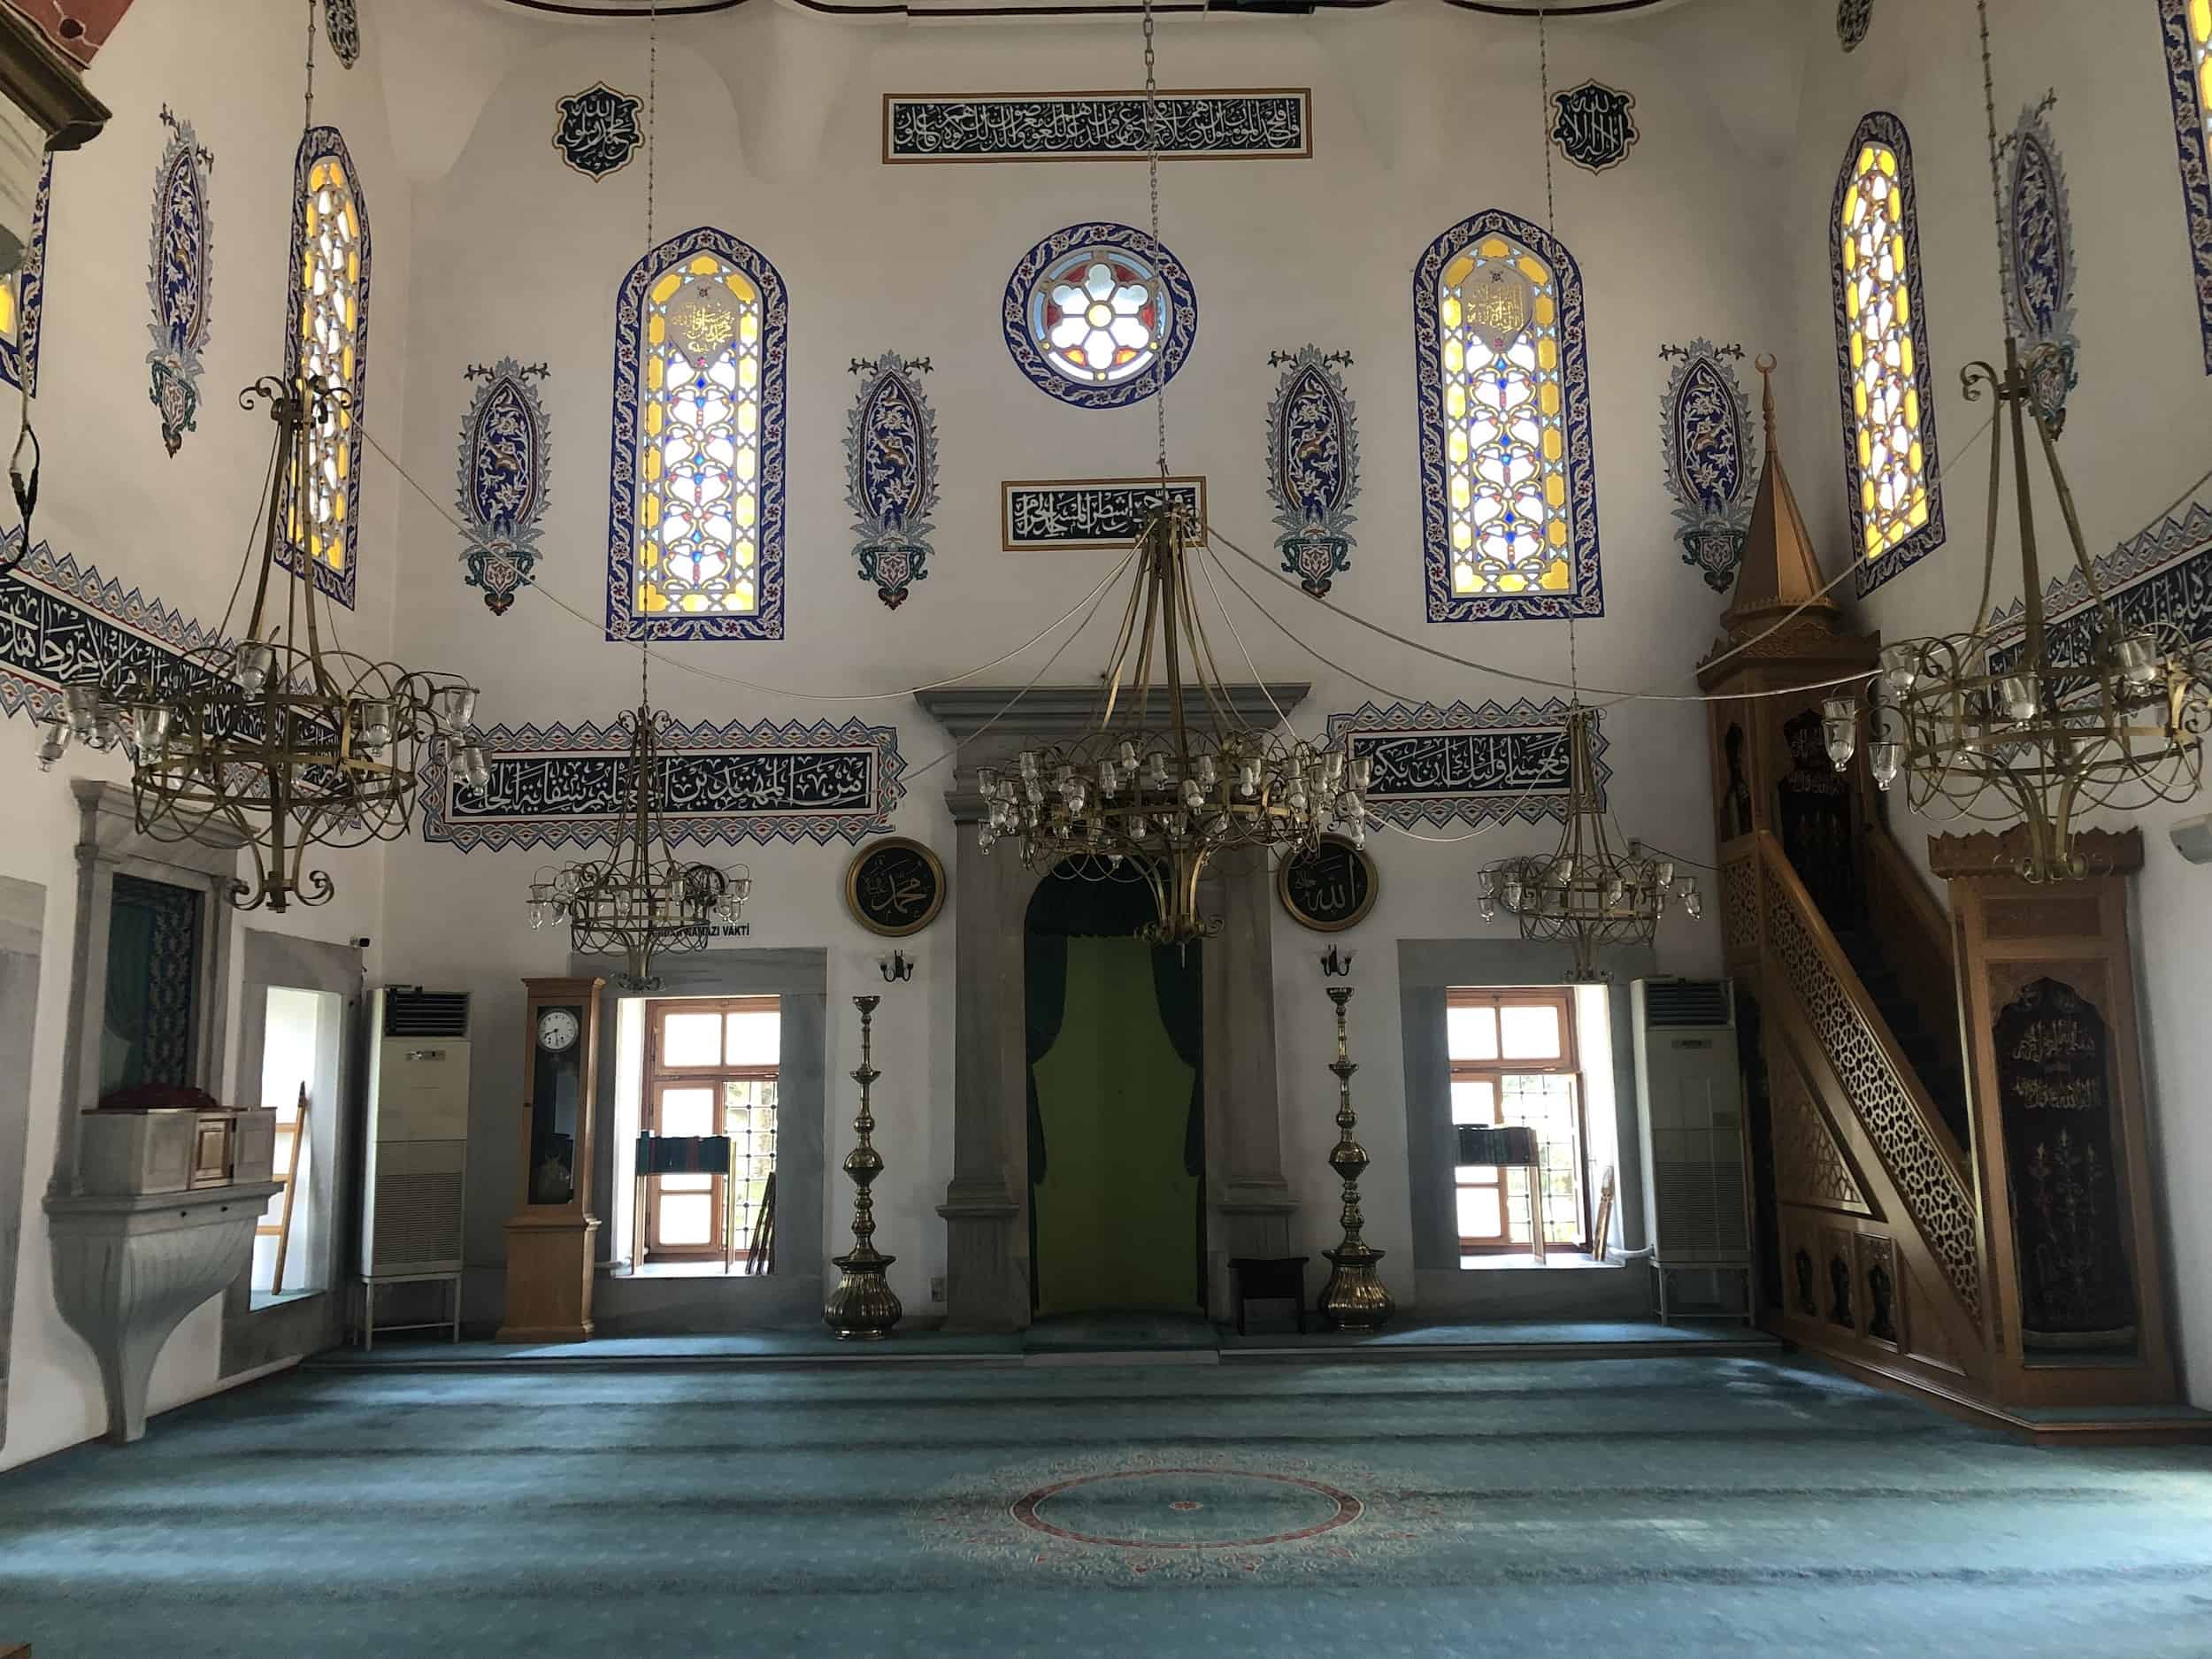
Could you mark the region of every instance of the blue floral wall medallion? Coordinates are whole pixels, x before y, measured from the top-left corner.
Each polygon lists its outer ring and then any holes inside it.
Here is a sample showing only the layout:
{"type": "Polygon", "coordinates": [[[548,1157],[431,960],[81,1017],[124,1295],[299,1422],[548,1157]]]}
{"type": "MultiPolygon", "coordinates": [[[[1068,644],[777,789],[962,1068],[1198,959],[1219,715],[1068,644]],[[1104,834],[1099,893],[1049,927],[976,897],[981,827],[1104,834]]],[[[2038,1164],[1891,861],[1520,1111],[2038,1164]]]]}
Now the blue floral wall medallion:
{"type": "Polygon", "coordinates": [[[1298,577],[1306,591],[1318,598],[1329,593],[1334,577],[1348,572],[1355,542],[1348,532],[1359,488],[1357,442],[1354,408],[1338,369],[1351,363],[1349,353],[1325,354],[1310,344],[1294,354],[1271,353],[1270,365],[1285,370],[1268,413],[1268,485],[1280,534],[1276,541],[1285,572],[1298,577]]]}
{"type": "Polygon", "coordinates": [[[1641,137],[1633,115],[1636,101],[1632,95],[1590,79],[1578,87],[1555,94],[1552,139],[1568,161],[1596,174],[1624,162],[1641,137]]]}
{"type": "Polygon", "coordinates": [[[157,171],[154,189],[149,288],[150,303],[150,399],[159,413],[163,440],[170,456],[177,455],[185,432],[195,429],[202,352],[211,332],[211,239],[210,174],[214,158],[198,142],[191,123],[177,119],[165,105],[160,118],[172,132],[157,171]]]}
{"type": "Polygon", "coordinates": [[[557,122],[551,142],[569,167],[597,181],[626,165],[643,136],[640,119],[643,100],[611,88],[602,81],[585,91],[557,100],[557,122]]]}
{"type": "Polygon", "coordinates": [[[361,40],[356,0],[325,0],[325,20],[326,33],[334,54],[342,66],[351,69],[359,58],[361,40]]]}
{"type": "Polygon", "coordinates": [[[936,433],[933,411],[915,377],[931,370],[928,359],[910,360],[887,351],[871,362],[853,359],[850,372],[867,377],[849,416],[846,444],[849,469],[848,500],[856,515],[856,554],[860,579],[873,583],[885,606],[895,610],[907,599],[911,583],[926,579],[931,514],[939,495],[936,433]]]}
{"type": "Polygon", "coordinates": [[[1855,51],[1866,39],[1870,25],[1873,0],[1839,0],[1836,27],[1839,42],[1846,52],[1855,51]]]}
{"type": "Polygon", "coordinates": [[[1175,376],[1194,344],[1199,322],[1194,288],[1180,261],[1144,231],[1102,220],[1070,226],[1048,236],[1025,254],[1010,278],[1002,305],[1002,335],[1016,365],[1031,382],[1055,398],[1085,409],[1126,406],[1150,396],[1175,376]]]}
{"type": "Polygon", "coordinates": [[[2011,137],[2004,178],[2004,279],[2008,319],[2024,351],[2039,414],[2055,434],[2063,429],[2067,396],[2078,383],[2078,342],[2074,332],[2075,254],[2064,169],[2047,118],[2055,97],[2024,111],[2011,137]]]}
{"type": "Polygon", "coordinates": [[[1719,347],[1700,338],[1686,347],[1662,346],[1660,357],[1676,365],[1662,403],[1663,463],[1667,487],[1678,503],[1675,517],[1685,563],[1699,570],[1712,589],[1725,594],[1733,584],[1747,535],[1758,479],[1756,449],[1747,397],[1731,363],[1744,357],[1741,346],[1719,347]]]}
{"type": "Polygon", "coordinates": [[[467,585],[481,589],[485,605],[496,616],[508,611],[518,588],[534,581],[541,522],[546,505],[549,449],[548,420],[534,381],[549,374],[545,364],[525,367],[511,357],[502,357],[489,368],[472,364],[464,378],[479,382],[463,426],[459,449],[457,503],[468,535],[465,553],[467,585]]]}

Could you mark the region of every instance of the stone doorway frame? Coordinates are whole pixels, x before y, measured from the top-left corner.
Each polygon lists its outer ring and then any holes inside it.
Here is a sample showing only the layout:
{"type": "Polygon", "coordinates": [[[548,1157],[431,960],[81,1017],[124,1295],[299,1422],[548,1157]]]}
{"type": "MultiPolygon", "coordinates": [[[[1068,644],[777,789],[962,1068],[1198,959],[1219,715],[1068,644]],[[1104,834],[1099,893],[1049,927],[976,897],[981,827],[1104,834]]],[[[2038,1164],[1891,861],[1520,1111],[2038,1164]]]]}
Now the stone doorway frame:
{"type": "MultiPolygon", "coordinates": [[[[956,950],[954,1172],[939,1212],[948,1225],[946,1329],[1016,1332],[1030,1325],[1025,1063],[1023,1022],[1006,1012],[1024,1007],[1025,919],[1030,900],[1048,872],[1027,871],[1010,848],[984,855],[972,832],[982,817],[976,768],[1010,767],[1021,749],[1077,738],[1093,723],[1100,694],[1094,687],[950,687],[918,694],[917,701],[961,747],[946,801],[958,838],[951,884],[956,950]]],[[[1275,1045],[1272,940],[1275,904],[1271,859],[1253,851],[1218,861],[1201,885],[1207,905],[1225,925],[1203,954],[1208,1317],[1227,1317],[1226,1262],[1231,1256],[1287,1256],[1295,1203],[1284,1175],[1275,1045]]],[[[1307,697],[1308,683],[1227,686],[1234,714],[1258,731],[1271,728],[1307,697]]],[[[1196,725],[1210,718],[1201,692],[1187,687],[1186,718],[1196,725]]]]}

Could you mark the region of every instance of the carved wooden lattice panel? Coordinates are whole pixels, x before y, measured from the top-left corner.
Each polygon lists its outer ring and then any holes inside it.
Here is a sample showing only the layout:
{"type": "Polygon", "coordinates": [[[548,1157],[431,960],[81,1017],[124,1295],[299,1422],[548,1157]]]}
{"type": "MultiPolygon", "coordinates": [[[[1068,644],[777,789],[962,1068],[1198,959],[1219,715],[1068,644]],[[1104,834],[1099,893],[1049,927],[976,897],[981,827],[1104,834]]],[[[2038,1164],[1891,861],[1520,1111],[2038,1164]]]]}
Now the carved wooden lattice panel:
{"type": "Polygon", "coordinates": [[[1869,1217],[1875,1214],[1809,1089],[1793,1064],[1785,1069],[1775,1095],[1773,1125],[1778,1195],[1784,1201],[1869,1217]]]}
{"type": "Polygon", "coordinates": [[[1976,1213],[1972,1195],[1938,1145],[1893,1067],[1775,882],[1768,887],[1765,926],[1777,956],[1867,1135],[1879,1155],[1915,1223],[1962,1302],[1978,1323],[1981,1312],[1976,1213]]]}
{"type": "Polygon", "coordinates": [[[1757,873],[1754,859],[1747,857],[1725,864],[1722,871],[1723,925],[1725,951],[1732,957],[1740,954],[1755,955],[1759,947],[1757,912],[1757,873]]]}

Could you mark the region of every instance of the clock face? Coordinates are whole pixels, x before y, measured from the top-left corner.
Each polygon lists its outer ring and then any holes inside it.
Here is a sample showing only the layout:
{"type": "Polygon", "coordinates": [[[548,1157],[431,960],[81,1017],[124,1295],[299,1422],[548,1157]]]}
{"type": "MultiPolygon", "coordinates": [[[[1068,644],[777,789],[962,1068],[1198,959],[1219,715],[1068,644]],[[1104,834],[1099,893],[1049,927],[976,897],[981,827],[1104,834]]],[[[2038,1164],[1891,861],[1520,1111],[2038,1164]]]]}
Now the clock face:
{"type": "Polygon", "coordinates": [[[540,1046],[550,1052],[565,1051],[575,1043],[580,1033],[580,1022],[576,1013],[571,1010],[557,1008],[544,1011],[540,1017],[537,1027],[537,1039],[540,1046]]]}

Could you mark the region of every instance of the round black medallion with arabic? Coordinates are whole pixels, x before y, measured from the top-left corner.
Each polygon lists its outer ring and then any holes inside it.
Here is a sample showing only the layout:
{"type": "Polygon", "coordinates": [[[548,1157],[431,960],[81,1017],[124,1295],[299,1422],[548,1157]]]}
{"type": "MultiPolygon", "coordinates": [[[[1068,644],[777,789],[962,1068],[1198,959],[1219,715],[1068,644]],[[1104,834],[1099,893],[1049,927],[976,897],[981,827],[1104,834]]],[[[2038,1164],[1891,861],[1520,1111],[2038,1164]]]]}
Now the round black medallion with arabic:
{"type": "Polygon", "coordinates": [[[1846,52],[1854,50],[1865,41],[1870,28],[1873,0],[1839,0],[1837,19],[1837,33],[1846,52]]]}
{"type": "Polygon", "coordinates": [[[948,890],[943,865],[930,849],[911,840],[892,839],[875,843],[855,856],[847,871],[846,902],[856,920],[873,933],[895,937],[912,934],[929,926],[941,909],[948,890]]]}
{"type": "Polygon", "coordinates": [[[1287,913],[1302,926],[1317,931],[1333,932],[1349,928],[1365,918],[1373,906],[1379,891],[1379,874],[1372,857],[1345,837],[1325,834],[1314,848],[1290,856],[1277,868],[1278,897],[1287,913]]]}

